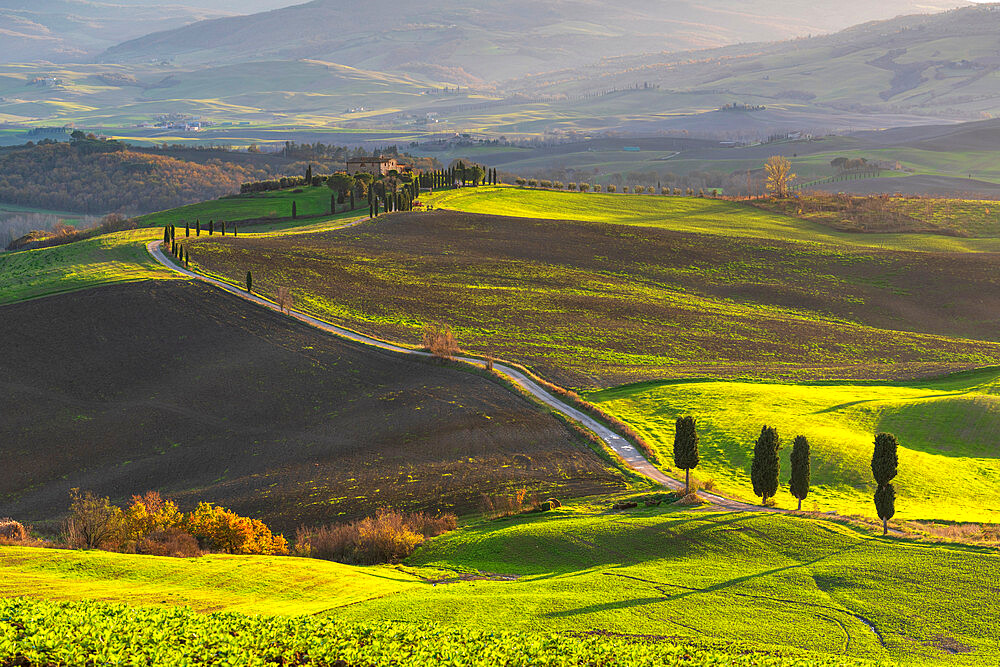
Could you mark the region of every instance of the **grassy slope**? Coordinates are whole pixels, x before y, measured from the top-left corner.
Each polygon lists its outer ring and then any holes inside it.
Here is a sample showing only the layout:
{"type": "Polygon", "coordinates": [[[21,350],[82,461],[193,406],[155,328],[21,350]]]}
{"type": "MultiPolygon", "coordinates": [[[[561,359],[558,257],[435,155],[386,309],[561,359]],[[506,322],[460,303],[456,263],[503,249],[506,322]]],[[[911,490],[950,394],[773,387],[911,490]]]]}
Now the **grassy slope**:
{"type": "Polygon", "coordinates": [[[61,246],[13,253],[0,253],[0,304],[92,287],[98,285],[152,279],[167,280],[179,277],[155,262],[145,250],[145,243],[161,236],[156,230],[140,230],[115,233],[61,246]]]}
{"type": "Polygon", "coordinates": [[[503,187],[444,191],[422,198],[435,207],[476,213],[522,217],[603,222],[655,227],[676,231],[833,244],[844,246],[926,251],[943,251],[1000,252],[1000,238],[959,238],[931,235],[903,234],[857,234],[838,232],[818,223],[766,212],[738,203],[708,199],[651,195],[586,194],[503,187]]]}
{"type": "MultiPolygon", "coordinates": [[[[375,598],[332,611],[329,617],[351,621],[437,622],[456,627],[482,628],[484,623],[514,631],[599,632],[665,635],[685,640],[746,642],[882,660],[897,659],[912,664],[946,655],[933,645],[949,637],[973,649],[971,654],[950,657],[950,664],[986,664],[999,658],[997,613],[991,581],[1000,575],[1000,559],[995,551],[936,545],[908,544],[866,537],[831,523],[773,515],[684,513],[661,507],[612,516],[586,506],[541,516],[473,525],[429,542],[409,560],[419,573],[430,574],[429,567],[461,572],[488,572],[519,576],[516,581],[474,580],[434,586],[412,585],[406,574],[382,568],[364,568],[324,605],[336,607],[351,594],[375,598]],[[355,589],[375,576],[390,576],[384,587],[399,586],[401,592],[378,598],[355,589]],[[962,606],[948,603],[961,597],[962,606]]],[[[40,551],[26,560],[24,551],[1,548],[0,563],[12,583],[28,572],[43,577],[47,589],[10,584],[4,592],[65,599],[88,598],[82,580],[104,593],[103,599],[129,601],[131,587],[114,581],[126,569],[141,592],[158,570],[171,571],[163,559],[40,551]],[[78,562],[84,573],[57,565],[62,559],[78,562]],[[101,563],[91,569],[86,565],[92,558],[101,563]]],[[[241,608],[270,613],[284,609],[284,594],[298,587],[310,602],[318,597],[311,586],[328,573],[342,573],[317,562],[307,575],[298,559],[214,558],[184,562],[190,581],[178,586],[198,590],[231,560],[252,569],[267,565],[281,592],[274,596],[262,586],[255,606],[230,593],[247,585],[210,583],[222,608],[241,608]]],[[[175,588],[178,597],[196,594],[175,588]]]]}
{"type": "Polygon", "coordinates": [[[990,369],[921,382],[874,384],[780,384],[733,382],[664,382],[623,387],[590,394],[590,399],[637,428],[667,461],[671,460],[675,418],[690,413],[698,419],[702,461],[695,475],[713,479],[721,491],[753,500],[749,474],[753,445],[763,424],[775,426],[783,440],[781,486],[777,500],[779,507],[794,508],[797,502],[787,491],[791,442],[795,435],[806,435],[811,442],[813,488],[803,507],[807,509],[871,516],[874,488],[869,467],[873,432],[892,431],[901,443],[896,509],[898,518],[985,522],[1000,522],[1000,458],[995,437],[1000,428],[1000,370],[990,369]]]}
{"type": "Polygon", "coordinates": [[[361,210],[329,216],[330,190],[325,187],[309,187],[299,194],[289,190],[217,199],[143,216],[137,219],[141,229],[117,233],[56,247],[13,253],[0,253],[0,304],[108,284],[148,279],[175,279],[177,275],[163,268],[148,255],[144,244],[162,237],[162,226],[169,224],[178,225],[183,236],[185,220],[191,224],[193,239],[195,221],[200,220],[206,235],[209,220],[241,221],[271,218],[276,220],[242,227],[241,235],[299,228],[315,231],[337,226],[362,214],[361,210]],[[291,220],[291,201],[296,201],[300,219],[291,220]]]}
{"type": "Polygon", "coordinates": [[[391,566],[358,568],[320,560],[282,557],[247,557],[212,555],[194,559],[158,557],[139,557],[99,551],[88,552],[3,546],[0,550],[0,571],[6,575],[0,581],[0,597],[26,595],[53,600],[72,600],[85,599],[126,602],[136,605],[178,605],[206,612],[224,610],[273,615],[316,613],[421,586],[416,576],[391,566]]]}

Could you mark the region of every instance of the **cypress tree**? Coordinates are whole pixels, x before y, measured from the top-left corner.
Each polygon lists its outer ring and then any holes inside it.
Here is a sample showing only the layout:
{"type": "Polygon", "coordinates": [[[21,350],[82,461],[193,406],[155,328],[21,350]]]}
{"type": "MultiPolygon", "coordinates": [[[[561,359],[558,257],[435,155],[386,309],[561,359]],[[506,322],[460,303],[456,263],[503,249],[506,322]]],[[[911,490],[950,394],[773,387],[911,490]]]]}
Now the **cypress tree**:
{"type": "Polygon", "coordinates": [[[252,293],[252,275],[249,270],[246,275],[246,289],[248,293],[252,293]]]}
{"type": "Polygon", "coordinates": [[[878,487],[875,494],[874,499],[879,518],[883,520],[883,535],[888,534],[887,522],[893,517],[895,510],[895,490],[890,481],[897,475],[898,469],[897,441],[894,435],[887,433],[880,433],[875,437],[873,456],[871,462],[872,473],[878,487]]]}
{"type": "Polygon", "coordinates": [[[190,237],[190,227],[188,222],[185,222],[185,237],[190,237]]]}
{"type": "Polygon", "coordinates": [[[170,237],[169,226],[165,226],[164,229],[164,236],[163,243],[165,244],[169,244],[170,242],[170,237]]]}
{"type": "Polygon", "coordinates": [[[184,255],[185,255],[184,259],[185,263],[185,265],[189,267],[190,257],[189,258],[189,253],[187,249],[185,249],[184,255]]]}
{"type": "Polygon", "coordinates": [[[331,215],[336,214],[336,197],[335,193],[331,193],[330,198],[330,211],[331,215]]]}
{"type": "Polygon", "coordinates": [[[890,483],[878,486],[874,496],[874,500],[879,518],[883,520],[883,536],[887,535],[888,530],[887,526],[888,520],[894,516],[895,510],[895,501],[896,495],[894,485],[890,483]]]}
{"type": "Polygon", "coordinates": [[[210,220],[209,222],[209,226],[208,230],[209,232],[209,236],[212,236],[214,233],[214,220],[210,220]]]}
{"type": "Polygon", "coordinates": [[[221,221],[221,232],[224,237],[226,234],[226,223],[225,221],[221,221]]]}
{"type": "Polygon", "coordinates": [[[233,231],[233,235],[234,237],[237,236],[237,226],[238,225],[234,224],[233,231]]]}
{"type": "Polygon", "coordinates": [[[306,185],[311,185],[313,176],[312,173],[312,167],[310,163],[307,167],[305,178],[306,180],[306,185]]]}
{"type": "Polygon", "coordinates": [[[292,205],[291,215],[293,219],[297,219],[297,205],[295,201],[294,202],[293,200],[292,205]]]}
{"type": "Polygon", "coordinates": [[[698,440],[695,421],[691,416],[677,418],[673,453],[675,466],[685,470],[685,495],[690,494],[690,470],[698,465],[699,461],[698,440]]]}
{"type": "Polygon", "coordinates": [[[374,208],[372,204],[370,204],[369,207],[369,214],[370,218],[373,218],[374,216],[374,208]]]}
{"type": "Polygon", "coordinates": [[[808,441],[803,435],[795,436],[791,453],[791,470],[790,491],[792,495],[798,499],[798,510],[801,510],[803,500],[807,497],[810,484],[810,446],[808,441]]]}
{"type": "Polygon", "coordinates": [[[350,192],[350,209],[351,211],[355,210],[356,206],[355,201],[355,194],[353,188],[350,192]]]}
{"type": "Polygon", "coordinates": [[[780,469],[780,461],[778,455],[780,448],[780,441],[776,430],[772,427],[764,426],[754,448],[754,455],[751,467],[751,477],[754,493],[762,498],[762,504],[766,504],[768,499],[774,496],[778,487],[778,480],[780,469]]]}
{"type": "Polygon", "coordinates": [[[176,237],[175,228],[171,223],[170,228],[170,235],[171,241],[174,241],[176,237]]]}
{"type": "Polygon", "coordinates": [[[196,219],[196,236],[200,236],[201,229],[200,226],[200,219],[196,219]]]}

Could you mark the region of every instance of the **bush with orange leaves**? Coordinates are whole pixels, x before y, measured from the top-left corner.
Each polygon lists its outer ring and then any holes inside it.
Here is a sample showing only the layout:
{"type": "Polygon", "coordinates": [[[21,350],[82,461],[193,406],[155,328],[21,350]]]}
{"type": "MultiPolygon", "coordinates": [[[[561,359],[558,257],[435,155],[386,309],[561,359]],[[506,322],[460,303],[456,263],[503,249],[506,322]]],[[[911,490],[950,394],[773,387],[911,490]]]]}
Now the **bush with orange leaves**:
{"type": "Polygon", "coordinates": [[[282,555],[288,554],[287,543],[283,536],[272,534],[268,526],[259,520],[243,517],[225,508],[202,502],[189,514],[184,517],[181,527],[211,549],[236,554],[282,555]]]}
{"type": "Polygon", "coordinates": [[[163,499],[157,491],[149,491],[142,495],[133,495],[131,504],[125,511],[123,517],[123,542],[137,542],[155,531],[161,531],[176,527],[181,523],[183,516],[173,501],[163,499]]]}

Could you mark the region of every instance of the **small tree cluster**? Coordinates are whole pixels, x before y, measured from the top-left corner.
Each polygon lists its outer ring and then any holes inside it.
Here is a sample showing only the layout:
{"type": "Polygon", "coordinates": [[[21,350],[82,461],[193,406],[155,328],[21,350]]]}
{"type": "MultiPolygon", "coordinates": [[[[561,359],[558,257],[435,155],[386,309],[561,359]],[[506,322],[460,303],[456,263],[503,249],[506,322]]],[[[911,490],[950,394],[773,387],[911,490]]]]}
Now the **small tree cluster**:
{"type": "Polygon", "coordinates": [[[181,524],[184,529],[204,544],[213,549],[235,554],[283,555],[287,553],[287,542],[283,536],[272,534],[267,525],[258,520],[240,516],[229,510],[202,501],[192,512],[185,516],[181,524]]]}

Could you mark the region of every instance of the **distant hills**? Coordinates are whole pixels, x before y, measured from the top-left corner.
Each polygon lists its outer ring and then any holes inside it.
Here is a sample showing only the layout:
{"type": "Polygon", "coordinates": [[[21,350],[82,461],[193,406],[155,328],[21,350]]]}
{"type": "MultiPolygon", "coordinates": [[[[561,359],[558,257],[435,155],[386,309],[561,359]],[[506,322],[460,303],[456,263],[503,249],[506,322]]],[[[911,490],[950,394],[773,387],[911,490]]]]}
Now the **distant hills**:
{"type": "Polygon", "coordinates": [[[513,88],[534,95],[577,95],[632,85],[640,79],[666,92],[679,93],[710,107],[733,102],[755,106],[817,107],[854,112],[918,113],[969,117],[1000,112],[1000,4],[981,4],[932,15],[915,15],[859,25],[834,34],[775,43],[750,44],[690,52],[649,54],[608,59],[596,66],[571,69],[528,78],[513,88]]]}
{"type": "Polygon", "coordinates": [[[834,31],[862,21],[888,18],[905,13],[937,11],[968,4],[961,0],[888,0],[876,3],[852,0],[835,3],[803,3],[792,0],[629,0],[484,0],[477,2],[442,0],[432,3],[404,3],[393,0],[315,0],[309,3],[247,16],[219,18],[139,37],[107,49],[99,59],[106,63],[146,63],[166,60],[183,67],[241,63],[250,61],[313,59],[384,72],[403,72],[464,85],[501,80],[566,67],[574,67],[629,53],[679,51],[766,40],[776,40],[834,31]]]}

